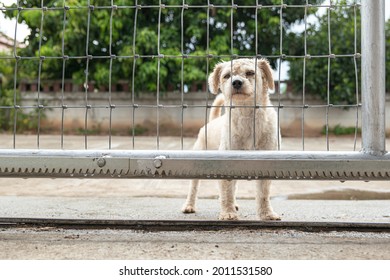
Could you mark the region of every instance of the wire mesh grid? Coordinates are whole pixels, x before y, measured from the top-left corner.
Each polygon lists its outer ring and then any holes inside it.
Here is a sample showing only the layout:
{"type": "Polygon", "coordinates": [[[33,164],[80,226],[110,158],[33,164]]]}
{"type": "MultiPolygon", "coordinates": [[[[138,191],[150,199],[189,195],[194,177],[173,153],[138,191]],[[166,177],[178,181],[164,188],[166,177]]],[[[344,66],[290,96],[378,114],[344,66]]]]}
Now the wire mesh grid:
{"type": "MultiPolygon", "coordinates": [[[[95,1],[91,0],[75,1],[42,1],[19,1],[14,5],[1,8],[4,13],[13,13],[17,20],[14,30],[14,44],[11,54],[1,55],[0,59],[13,65],[13,101],[8,105],[1,105],[0,109],[11,113],[12,148],[24,148],[18,145],[19,133],[23,128],[18,120],[26,112],[35,112],[34,116],[30,116],[29,122],[37,124],[33,132],[36,136],[36,149],[46,148],[42,144],[42,137],[45,112],[54,111],[61,115],[59,129],[53,133],[59,136],[58,148],[64,149],[66,145],[67,129],[67,119],[74,114],[82,114],[82,126],[79,132],[83,135],[82,148],[88,149],[92,131],[96,124],[91,119],[92,112],[97,110],[104,111],[107,119],[107,130],[103,133],[108,138],[106,148],[112,150],[115,133],[116,112],[123,110],[127,112],[129,133],[128,141],[130,149],[137,149],[137,118],[142,111],[153,116],[155,144],[154,150],[164,149],[165,145],[161,143],[162,134],[161,115],[163,111],[175,111],[179,126],[179,149],[187,149],[184,129],[189,117],[186,113],[193,108],[203,110],[203,126],[207,124],[213,97],[203,88],[201,102],[193,104],[187,102],[186,84],[188,79],[186,68],[190,68],[193,60],[204,65],[203,82],[207,84],[207,78],[216,62],[223,60],[232,60],[245,57],[254,59],[267,58],[276,66],[277,89],[272,98],[278,118],[278,125],[282,126],[283,114],[289,111],[300,112],[300,150],[308,150],[305,143],[308,111],[324,113],[324,150],[331,150],[330,124],[329,119],[332,113],[337,113],[339,109],[350,109],[356,111],[356,115],[351,150],[358,150],[360,108],[359,83],[360,54],[358,16],[360,12],[360,1],[304,1],[254,1],[249,5],[241,5],[231,1],[95,1]],[[332,103],[332,63],[336,60],[344,61],[346,59],[352,62],[355,80],[353,89],[355,97],[353,102],[336,104],[332,103]],[[350,13],[354,32],[352,47],[348,53],[340,53],[332,47],[332,34],[337,32],[331,22],[333,11],[339,8],[347,9],[350,13]],[[285,104],[281,91],[282,73],[285,62],[301,60],[302,84],[299,94],[300,104],[285,104]],[[308,40],[309,14],[321,8],[327,15],[327,34],[326,43],[329,49],[324,53],[311,53],[308,40]],[[290,54],[285,42],[289,32],[285,31],[286,11],[300,11],[303,15],[303,43],[301,54],[290,54]],[[326,95],[323,101],[308,102],[307,84],[308,66],[313,61],[326,61],[327,79],[320,82],[326,95]],[[21,55],[16,40],[21,20],[26,13],[34,13],[38,26],[35,32],[36,48],[30,55],[21,55]],[[278,45],[273,46],[272,53],[264,53],[261,44],[259,19],[264,11],[270,11],[279,17],[277,29],[271,36],[278,36],[278,45]],[[190,24],[185,16],[195,11],[200,14],[206,31],[206,39],[203,53],[191,49],[191,38],[187,38],[186,29],[190,24]],[[73,62],[79,63],[79,67],[83,69],[83,75],[77,79],[82,82],[83,101],[78,104],[69,104],[66,89],[69,69],[73,62]],[[147,104],[139,102],[140,92],[138,81],[145,70],[141,63],[146,61],[153,63],[154,80],[149,81],[154,89],[155,100],[147,104]],[[119,104],[114,101],[113,90],[117,66],[123,64],[129,64],[128,80],[130,84],[125,102],[119,104]],[[178,64],[178,71],[172,74],[179,77],[176,93],[177,102],[173,104],[166,104],[163,98],[167,81],[161,73],[166,70],[165,64],[173,61],[178,64]],[[106,78],[105,83],[107,89],[106,100],[99,104],[94,102],[91,76],[96,70],[93,63],[105,63],[106,78]],[[216,30],[215,22],[216,10],[220,10],[227,14],[227,21],[217,23],[229,30],[230,35],[224,52],[216,53],[210,44],[216,43],[210,39],[216,30]],[[61,82],[56,104],[49,104],[42,96],[46,74],[53,71],[53,67],[60,70],[61,76],[57,77],[61,82]],[[20,99],[24,93],[19,91],[23,77],[21,73],[32,65],[35,70],[35,80],[37,84],[33,100],[30,104],[23,104],[20,99]],[[237,45],[239,39],[237,27],[242,22],[255,25],[251,49],[252,54],[241,55],[237,45]],[[155,21],[156,28],[153,32],[155,46],[147,53],[139,52],[139,45],[146,43],[140,39],[141,25],[146,20],[155,21]],[[177,42],[177,53],[167,50],[161,38],[161,30],[173,24],[170,11],[179,19],[177,28],[179,36],[170,38],[177,42]],[[57,42],[51,52],[47,50],[48,35],[52,23],[46,19],[55,14],[60,28],[56,38],[57,42]],[[83,33],[81,37],[85,43],[78,53],[68,54],[69,43],[69,33],[77,35],[77,31],[83,33]],[[132,16],[134,26],[128,26],[122,40],[113,35],[124,16],[132,16]],[[105,24],[104,42],[95,41],[96,30],[91,28],[97,23],[105,24]],[[84,30],[74,30],[73,19],[81,15],[85,18],[84,30]],[[248,19],[237,19],[237,14],[244,9],[254,15],[248,19]],[[128,45],[127,51],[120,53],[114,52],[119,43],[128,45]],[[104,51],[96,52],[96,44],[104,45],[104,51]],[[148,18],[152,10],[158,18],[148,18]],[[99,22],[100,17],[109,22],[99,22]]],[[[254,111],[262,107],[254,104],[254,111]]]]}

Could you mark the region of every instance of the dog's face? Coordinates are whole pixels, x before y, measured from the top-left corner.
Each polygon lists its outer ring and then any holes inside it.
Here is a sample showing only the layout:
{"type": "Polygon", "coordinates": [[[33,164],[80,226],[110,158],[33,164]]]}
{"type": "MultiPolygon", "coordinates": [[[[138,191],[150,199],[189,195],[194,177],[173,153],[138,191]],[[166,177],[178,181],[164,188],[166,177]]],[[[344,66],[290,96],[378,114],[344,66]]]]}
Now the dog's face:
{"type": "Polygon", "coordinates": [[[209,86],[212,93],[216,94],[220,91],[225,95],[225,99],[228,101],[232,100],[236,103],[240,103],[248,101],[253,101],[254,98],[259,99],[261,94],[267,94],[267,89],[274,89],[274,83],[272,75],[272,71],[267,60],[263,59],[256,60],[252,59],[239,59],[231,61],[218,63],[209,77],[209,86]]]}

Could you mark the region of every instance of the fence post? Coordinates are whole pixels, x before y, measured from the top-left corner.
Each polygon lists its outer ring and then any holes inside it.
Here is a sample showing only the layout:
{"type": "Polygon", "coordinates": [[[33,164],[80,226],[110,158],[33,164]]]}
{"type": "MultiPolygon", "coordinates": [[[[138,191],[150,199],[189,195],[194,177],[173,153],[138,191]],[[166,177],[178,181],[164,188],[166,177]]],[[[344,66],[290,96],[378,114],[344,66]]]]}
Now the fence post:
{"type": "Polygon", "coordinates": [[[362,0],[361,13],[362,28],[361,32],[362,46],[362,122],[362,152],[377,155],[385,154],[385,73],[385,0],[362,0]]]}

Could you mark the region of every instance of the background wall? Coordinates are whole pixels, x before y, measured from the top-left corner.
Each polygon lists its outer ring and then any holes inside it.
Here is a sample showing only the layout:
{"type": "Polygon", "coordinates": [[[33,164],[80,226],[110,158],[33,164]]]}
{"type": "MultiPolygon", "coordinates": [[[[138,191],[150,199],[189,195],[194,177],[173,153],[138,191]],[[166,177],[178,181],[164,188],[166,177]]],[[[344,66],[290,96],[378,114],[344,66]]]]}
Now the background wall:
{"type": "MultiPolygon", "coordinates": [[[[201,91],[185,93],[183,97],[184,110],[182,104],[180,92],[171,92],[161,95],[159,99],[160,109],[156,108],[156,95],[144,93],[140,96],[134,96],[134,103],[138,108],[133,109],[132,96],[127,92],[111,92],[112,111],[109,107],[109,92],[89,92],[87,104],[84,91],[65,92],[63,102],[61,92],[40,92],[40,103],[45,105],[42,129],[59,130],[63,121],[66,132],[72,132],[84,129],[86,117],[86,104],[91,105],[87,113],[88,129],[93,130],[97,133],[101,130],[105,130],[109,127],[111,110],[111,125],[114,133],[121,134],[130,134],[133,123],[136,128],[136,134],[155,134],[158,117],[161,135],[180,135],[182,119],[183,119],[183,131],[186,136],[194,136],[200,127],[205,123],[207,113],[205,107],[207,94],[201,91]],[[68,109],[62,110],[62,102],[68,109]],[[65,113],[62,121],[62,111],[65,113]]],[[[280,114],[280,124],[283,136],[302,136],[302,121],[304,117],[304,126],[305,136],[315,136],[323,133],[328,118],[328,124],[331,131],[336,125],[345,128],[355,127],[358,118],[358,127],[360,127],[360,107],[358,113],[355,107],[347,109],[337,106],[325,108],[326,103],[318,98],[307,96],[305,102],[308,106],[302,111],[302,96],[296,97],[290,94],[282,94],[279,99],[278,94],[270,94],[272,102],[275,106],[281,103],[280,114]]],[[[37,105],[37,92],[23,92],[21,102],[22,106],[37,105]]],[[[210,106],[214,97],[210,94],[208,97],[210,106]]],[[[390,102],[387,102],[387,107],[390,107],[390,102]]]]}

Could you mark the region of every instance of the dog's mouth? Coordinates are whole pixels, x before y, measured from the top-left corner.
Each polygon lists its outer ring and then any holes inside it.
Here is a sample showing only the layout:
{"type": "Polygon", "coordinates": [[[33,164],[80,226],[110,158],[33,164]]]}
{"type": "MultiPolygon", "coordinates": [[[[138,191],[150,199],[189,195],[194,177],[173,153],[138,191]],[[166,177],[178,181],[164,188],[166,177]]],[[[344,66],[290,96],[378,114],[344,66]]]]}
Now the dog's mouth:
{"type": "Polygon", "coordinates": [[[241,90],[233,90],[232,92],[232,96],[243,97],[247,97],[250,95],[246,93],[241,90]]]}

